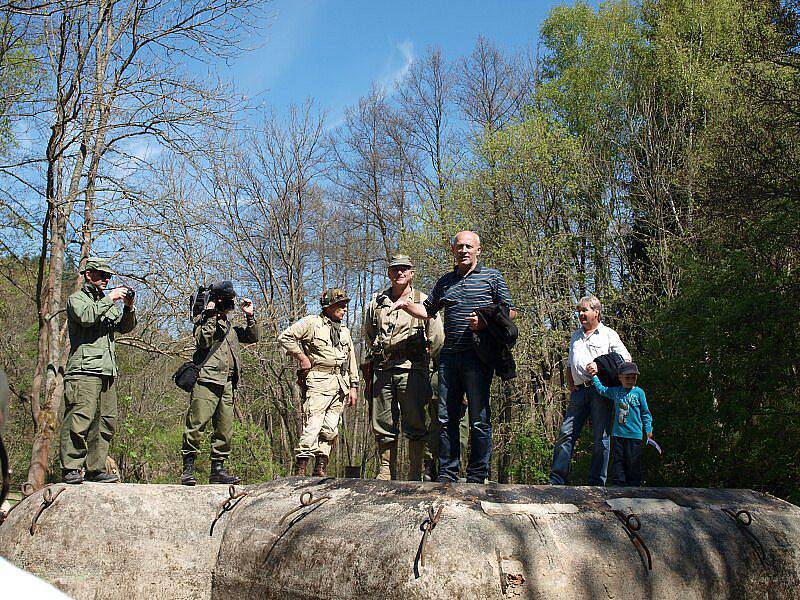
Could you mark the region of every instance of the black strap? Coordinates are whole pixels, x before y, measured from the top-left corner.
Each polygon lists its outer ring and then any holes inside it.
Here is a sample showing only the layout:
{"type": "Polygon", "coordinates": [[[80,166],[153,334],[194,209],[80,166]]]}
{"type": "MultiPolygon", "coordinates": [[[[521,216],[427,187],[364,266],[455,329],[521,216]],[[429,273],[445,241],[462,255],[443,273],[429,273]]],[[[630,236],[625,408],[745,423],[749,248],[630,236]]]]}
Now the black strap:
{"type": "Polygon", "coordinates": [[[203,367],[210,358],[221,346],[227,337],[230,331],[231,327],[230,321],[228,321],[226,330],[224,336],[220,339],[214,342],[214,343],[210,348],[207,354],[201,363],[197,365],[199,369],[202,369],[203,367]]]}

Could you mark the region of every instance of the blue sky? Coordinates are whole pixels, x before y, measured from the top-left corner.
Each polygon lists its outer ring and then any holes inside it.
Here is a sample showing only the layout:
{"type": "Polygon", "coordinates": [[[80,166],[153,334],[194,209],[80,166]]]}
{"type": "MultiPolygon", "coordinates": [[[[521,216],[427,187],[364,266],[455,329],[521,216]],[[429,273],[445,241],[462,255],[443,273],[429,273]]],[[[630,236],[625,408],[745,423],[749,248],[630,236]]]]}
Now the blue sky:
{"type": "Polygon", "coordinates": [[[508,50],[534,47],[540,24],[551,8],[566,2],[547,0],[539,2],[515,0],[501,1],[397,1],[393,2],[357,0],[276,0],[269,5],[266,27],[250,43],[257,48],[219,73],[233,80],[244,94],[282,113],[291,102],[302,103],[310,96],[336,122],[346,106],[351,105],[368,92],[372,82],[389,84],[401,77],[413,59],[423,54],[428,46],[439,46],[449,61],[471,52],[478,36],[482,35],[508,50]]]}

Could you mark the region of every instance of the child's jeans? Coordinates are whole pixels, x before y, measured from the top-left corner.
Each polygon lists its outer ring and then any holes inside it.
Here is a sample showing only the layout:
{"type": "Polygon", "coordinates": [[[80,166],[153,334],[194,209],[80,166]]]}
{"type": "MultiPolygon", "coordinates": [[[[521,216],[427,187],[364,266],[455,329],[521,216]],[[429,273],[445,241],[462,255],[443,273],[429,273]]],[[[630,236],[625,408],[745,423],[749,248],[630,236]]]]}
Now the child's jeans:
{"type": "Polygon", "coordinates": [[[641,463],[642,439],[627,438],[612,436],[612,457],[611,472],[613,485],[620,486],[624,486],[637,487],[641,485],[641,463]]]}

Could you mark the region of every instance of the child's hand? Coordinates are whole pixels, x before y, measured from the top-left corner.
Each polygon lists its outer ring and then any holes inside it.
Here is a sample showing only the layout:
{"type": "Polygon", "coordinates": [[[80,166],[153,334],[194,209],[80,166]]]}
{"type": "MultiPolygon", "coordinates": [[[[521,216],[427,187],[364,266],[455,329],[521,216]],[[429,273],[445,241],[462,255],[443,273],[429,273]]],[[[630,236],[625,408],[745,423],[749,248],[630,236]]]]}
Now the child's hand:
{"type": "Polygon", "coordinates": [[[652,432],[648,432],[647,435],[648,439],[652,439],[653,435],[653,433],[652,432]]]}

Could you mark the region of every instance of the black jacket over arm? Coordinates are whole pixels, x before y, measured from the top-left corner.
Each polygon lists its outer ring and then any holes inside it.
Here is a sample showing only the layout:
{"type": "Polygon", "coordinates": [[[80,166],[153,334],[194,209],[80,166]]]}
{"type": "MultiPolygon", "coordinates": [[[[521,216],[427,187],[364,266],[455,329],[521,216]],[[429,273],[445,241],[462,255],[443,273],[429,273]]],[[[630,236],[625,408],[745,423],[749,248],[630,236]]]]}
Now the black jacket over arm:
{"type": "Polygon", "coordinates": [[[493,367],[502,380],[509,380],[516,377],[516,365],[511,350],[515,344],[518,336],[518,329],[511,319],[508,306],[502,304],[492,304],[475,310],[479,318],[486,324],[486,328],[473,332],[473,343],[475,350],[482,362],[493,367]]]}

